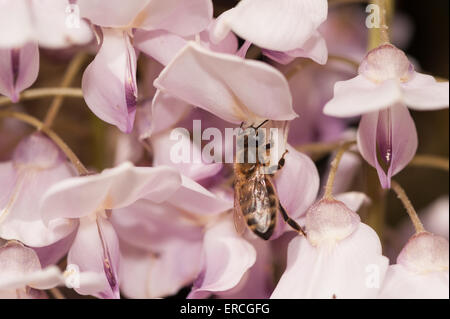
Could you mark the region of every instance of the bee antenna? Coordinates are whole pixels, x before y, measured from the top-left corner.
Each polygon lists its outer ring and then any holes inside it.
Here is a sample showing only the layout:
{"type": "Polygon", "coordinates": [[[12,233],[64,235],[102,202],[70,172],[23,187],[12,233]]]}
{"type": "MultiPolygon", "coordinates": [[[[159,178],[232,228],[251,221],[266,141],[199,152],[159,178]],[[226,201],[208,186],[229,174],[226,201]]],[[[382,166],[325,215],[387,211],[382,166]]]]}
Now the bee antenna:
{"type": "Polygon", "coordinates": [[[254,129],[257,130],[258,129],[269,121],[267,118],[266,120],[265,120],[254,129]]]}

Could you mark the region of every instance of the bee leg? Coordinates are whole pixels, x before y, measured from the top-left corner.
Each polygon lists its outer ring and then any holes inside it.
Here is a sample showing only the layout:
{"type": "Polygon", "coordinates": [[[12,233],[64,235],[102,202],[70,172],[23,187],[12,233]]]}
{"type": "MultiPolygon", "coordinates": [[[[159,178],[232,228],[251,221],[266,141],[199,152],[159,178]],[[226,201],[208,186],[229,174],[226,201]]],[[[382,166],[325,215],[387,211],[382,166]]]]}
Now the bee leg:
{"type": "Polygon", "coordinates": [[[288,215],[284,208],[280,202],[279,207],[280,211],[285,221],[289,226],[302,235],[306,237],[306,233],[305,232],[300,225],[288,216],[288,215]]]}
{"type": "MultiPolygon", "coordinates": [[[[268,170],[269,174],[273,176],[273,175],[285,165],[285,161],[284,157],[288,152],[288,150],[286,150],[283,154],[279,161],[277,165],[274,165],[267,167],[267,172],[268,170]]],[[[269,142],[266,146],[267,148],[267,145],[271,145],[270,144],[269,142]]],[[[267,166],[267,164],[264,164],[264,166],[267,166]]]]}

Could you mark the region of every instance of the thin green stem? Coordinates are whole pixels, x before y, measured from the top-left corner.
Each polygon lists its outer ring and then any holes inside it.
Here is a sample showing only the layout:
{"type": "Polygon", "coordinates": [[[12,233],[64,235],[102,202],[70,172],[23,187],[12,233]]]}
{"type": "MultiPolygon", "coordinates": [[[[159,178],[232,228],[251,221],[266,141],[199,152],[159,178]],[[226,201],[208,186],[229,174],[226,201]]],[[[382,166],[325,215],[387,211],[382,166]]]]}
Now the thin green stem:
{"type": "Polygon", "coordinates": [[[414,208],[406,194],[404,190],[396,181],[392,180],[391,183],[391,187],[397,195],[398,198],[400,199],[404,206],[415,228],[417,234],[418,233],[425,232],[425,229],[416,212],[414,208]]]}
{"type": "MultiPolygon", "coordinates": [[[[74,57],[69,64],[65,73],[63,79],[61,83],[61,88],[67,88],[72,82],[74,78],[78,73],[81,67],[84,63],[87,57],[87,53],[81,52],[74,57]]],[[[56,96],[53,100],[51,105],[44,120],[44,127],[51,127],[55,118],[58,113],[61,106],[64,100],[64,96],[56,96]]]]}
{"type": "Polygon", "coordinates": [[[449,170],[449,159],[447,158],[437,156],[433,155],[416,155],[409,164],[409,166],[413,166],[426,167],[440,169],[448,172],[449,170]]]}
{"type": "Polygon", "coordinates": [[[18,120],[28,124],[34,127],[48,136],[61,150],[66,156],[73,164],[81,176],[82,175],[88,174],[88,171],[76,155],[70,148],[55,132],[48,128],[44,126],[44,123],[34,117],[24,113],[11,111],[0,111],[0,118],[14,118],[18,120]]]}
{"type": "MultiPolygon", "coordinates": [[[[41,98],[60,96],[69,97],[83,98],[83,94],[81,88],[61,88],[57,87],[55,88],[51,87],[49,88],[43,88],[29,89],[22,92],[19,97],[19,102],[41,98]]],[[[0,97],[0,107],[9,105],[13,103],[10,98],[6,97],[0,97]]]]}
{"type": "Polygon", "coordinates": [[[332,200],[333,198],[332,191],[334,183],[334,182],[338,168],[343,155],[351,146],[355,144],[355,141],[351,141],[349,142],[343,143],[339,148],[336,155],[331,164],[331,166],[329,174],[325,188],[324,199],[327,199],[332,200]]]}

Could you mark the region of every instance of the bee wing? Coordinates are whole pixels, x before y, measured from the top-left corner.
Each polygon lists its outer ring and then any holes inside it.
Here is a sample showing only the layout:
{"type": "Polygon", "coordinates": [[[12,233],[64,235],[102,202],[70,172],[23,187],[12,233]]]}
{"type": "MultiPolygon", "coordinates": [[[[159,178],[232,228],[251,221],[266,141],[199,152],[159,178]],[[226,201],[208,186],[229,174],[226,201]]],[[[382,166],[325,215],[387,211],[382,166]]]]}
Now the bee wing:
{"type": "Polygon", "coordinates": [[[234,201],[234,205],[233,216],[235,228],[237,232],[239,235],[243,235],[245,231],[247,226],[243,215],[242,212],[239,200],[239,193],[237,187],[235,190],[234,201]]]}

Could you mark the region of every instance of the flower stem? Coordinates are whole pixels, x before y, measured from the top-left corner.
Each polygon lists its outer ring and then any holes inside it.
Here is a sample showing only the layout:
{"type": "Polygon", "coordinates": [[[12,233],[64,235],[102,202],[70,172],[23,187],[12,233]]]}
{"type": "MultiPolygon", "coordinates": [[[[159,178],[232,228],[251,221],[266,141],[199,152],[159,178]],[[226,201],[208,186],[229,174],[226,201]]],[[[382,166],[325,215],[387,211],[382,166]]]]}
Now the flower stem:
{"type": "Polygon", "coordinates": [[[34,127],[47,135],[61,150],[72,163],[75,167],[80,175],[88,174],[88,171],[75,154],[65,142],[53,131],[47,127],[45,127],[43,122],[40,121],[34,117],[24,113],[11,111],[0,111],[0,118],[7,117],[14,118],[18,120],[26,123],[34,127]]]}
{"type": "Polygon", "coordinates": [[[352,144],[356,143],[356,140],[351,140],[347,141],[342,141],[326,142],[322,142],[305,144],[295,147],[295,149],[301,152],[307,153],[311,155],[311,157],[315,159],[319,159],[324,156],[340,148],[343,143],[352,143],[352,144]]]}
{"type": "Polygon", "coordinates": [[[417,234],[426,231],[416,212],[405,192],[404,190],[396,181],[392,180],[391,183],[391,187],[395,192],[403,204],[415,228],[417,234]]]}
{"type": "Polygon", "coordinates": [[[332,190],[334,183],[335,178],[339,164],[345,152],[353,145],[354,145],[355,141],[349,141],[351,142],[346,142],[342,144],[338,150],[336,155],[331,164],[330,172],[328,178],[325,188],[324,200],[325,199],[327,199],[332,200],[333,198],[332,194],[332,190]]]}
{"type": "Polygon", "coordinates": [[[65,297],[61,291],[57,288],[53,288],[49,289],[49,291],[50,293],[54,299],[65,299],[65,297]]]}
{"type": "MultiPolygon", "coordinates": [[[[82,90],[79,88],[37,88],[33,89],[26,90],[21,93],[19,97],[19,101],[30,100],[39,98],[43,98],[57,96],[74,97],[83,98],[82,90]]],[[[4,106],[14,103],[7,97],[0,97],[0,106],[4,106]]]]}
{"type": "Polygon", "coordinates": [[[368,50],[373,49],[385,43],[390,43],[389,36],[389,25],[391,18],[393,14],[394,4],[394,0],[372,0],[371,3],[377,5],[379,8],[380,19],[379,20],[380,24],[378,28],[369,28],[369,37],[368,50]]]}
{"type": "Polygon", "coordinates": [[[449,170],[449,159],[447,158],[437,156],[433,155],[416,155],[409,164],[409,166],[417,166],[434,168],[443,170],[448,172],[449,170]]]}
{"type": "MultiPolygon", "coordinates": [[[[61,88],[65,88],[69,87],[74,78],[78,73],[81,67],[84,63],[87,57],[87,53],[81,52],[76,55],[71,61],[64,75],[63,79],[61,83],[61,88]]],[[[64,100],[64,96],[56,96],[53,100],[51,105],[44,120],[44,126],[50,128],[64,100]]]]}

